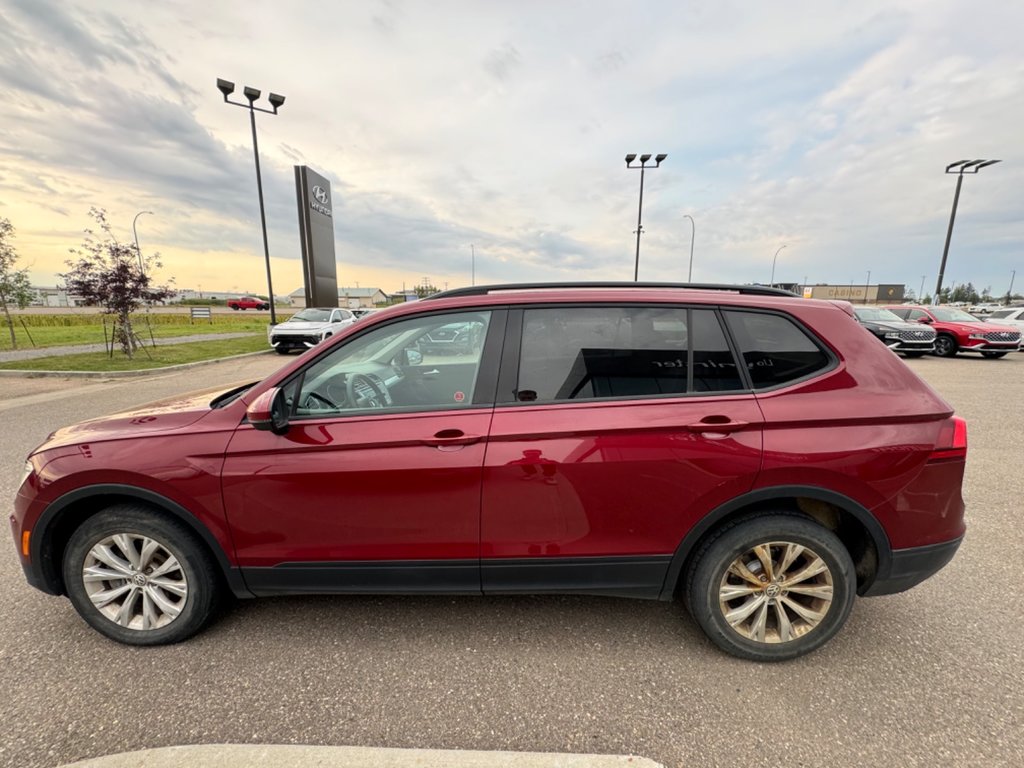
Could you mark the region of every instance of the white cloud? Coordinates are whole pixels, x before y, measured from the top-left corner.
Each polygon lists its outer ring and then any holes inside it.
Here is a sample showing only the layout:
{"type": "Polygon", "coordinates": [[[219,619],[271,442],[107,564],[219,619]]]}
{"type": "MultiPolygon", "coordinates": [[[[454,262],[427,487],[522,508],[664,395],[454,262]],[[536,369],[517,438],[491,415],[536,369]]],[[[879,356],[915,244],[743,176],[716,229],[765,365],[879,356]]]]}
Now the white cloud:
{"type": "Polygon", "coordinates": [[[202,253],[261,253],[248,121],[242,110],[225,107],[213,84],[218,75],[288,96],[280,115],[258,117],[273,254],[293,258],[299,254],[291,164],[304,161],[334,180],[339,259],[348,280],[466,280],[470,242],[478,247],[477,274],[486,279],[628,278],[632,273],[638,175],[623,168],[626,151],[668,152],[666,165],[646,176],[641,275],[653,279],[680,279],[689,255],[689,212],[696,219],[695,280],[766,281],[772,253],[783,242],[776,278],[845,281],[872,268],[874,279],[918,285],[922,273],[934,278],[953,189],[941,168],[962,156],[1001,157],[1005,162],[966,182],[948,275],[1002,290],[1024,253],[1019,193],[1024,165],[1014,153],[1024,112],[1024,60],[1016,40],[1024,8],[997,2],[728,3],[462,2],[214,3],[139,4],[125,0],[97,5],[16,0],[0,33],[0,91],[9,109],[0,133],[0,215],[11,217],[26,243],[51,244],[31,255],[41,276],[60,267],[54,232],[77,231],[90,204],[105,206],[119,222],[143,207],[160,211],[146,223],[148,234],[180,269],[178,284],[217,279],[202,253]]]}

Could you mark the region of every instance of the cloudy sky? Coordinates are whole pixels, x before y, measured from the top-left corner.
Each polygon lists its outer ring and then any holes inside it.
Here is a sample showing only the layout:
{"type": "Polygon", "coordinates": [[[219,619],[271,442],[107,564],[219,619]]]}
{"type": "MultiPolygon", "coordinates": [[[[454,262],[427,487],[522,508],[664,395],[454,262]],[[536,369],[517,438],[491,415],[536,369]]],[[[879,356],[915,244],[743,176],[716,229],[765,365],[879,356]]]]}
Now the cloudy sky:
{"type": "Polygon", "coordinates": [[[307,164],[332,180],[339,283],[395,290],[429,277],[438,286],[469,283],[471,244],[476,250],[476,281],[632,279],[639,176],[622,162],[626,152],[667,152],[663,167],[646,175],[640,279],[685,280],[691,235],[688,213],[696,222],[694,281],[767,282],[778,246],[777,280],[799,282],[887,282],[934,286],[955,184],[943,167],[962,158],[998,158],[1005,161],[965,181],[945,279],[1005,292],[1013,269],[1024,289],[1024,48],[1024,3],[991,0],[760,2],[624,1],[266,0],[90,0],[0,0],[0,213],[17,228],[16,247],[36,284],[55,284],[69,248],[80,243],[90,205],[106,208],[119,236],[129,239],[136,212],[142,250],[162,254],[164,273],[184,289],[261,291],[266,289],[249,124],[244,110],[225,106],[214,82],[221,77],[288,97],[278,116],[258,116],[275,291],[283,294],[301,286],[293,165],[307,164]]]}

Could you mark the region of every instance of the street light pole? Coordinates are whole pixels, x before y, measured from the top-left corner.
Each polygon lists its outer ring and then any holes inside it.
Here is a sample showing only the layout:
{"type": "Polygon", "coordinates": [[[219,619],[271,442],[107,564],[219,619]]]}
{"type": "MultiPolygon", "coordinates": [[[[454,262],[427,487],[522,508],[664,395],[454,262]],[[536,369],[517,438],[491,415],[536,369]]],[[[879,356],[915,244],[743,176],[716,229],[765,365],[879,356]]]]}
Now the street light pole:
{"type": "Polygon", "coordinates": [[[135,244],[139,261],[140,272],[144,275],[145,271],[137,234],[136,223],[139,216],[146,214],[153,215],[152,211],[145,210],[137,213],[133,219],[133,223],[132,225],[135,244]]]}
{"type": "Polygon", "coordinates": [[[1011,275],[1011,279],[1007,294],[1006,306],[1008,306],[1012,300],[1013,292],[1013,286],[1015,278],[1015,270],[1012,270],[1011,275]]]}
{"type": "Polygon", "coordinates": [[[471,243],[471,285],[475,285],[475,245],[471,243]]]}
{"type": "Polygon", "coordinates": [[[693,217],[688,214],[684,214],[684,218],[690,219],[691,225],[691,243],[689,265],[687,283],[692,282],[692,277],[693,255],[695,236],[695,223],[693,217]]]}
{"type": "Polygon", "coordinates": [[[782,249],[788,247],[784,244],[777,249],[773,257],[771,276],[769,286],[774,285],[774,276],[776,264],[777,257],[779,253],[782,249]]]}
{"type": "Polygon", "coordinates": [[[865,292],[864,303],[867,304],[868,302],[868,295],[870,282],[871,270],[867,270],[867,276],[865,286],[865,292]]]}
{"type": "Polygon", "coordinates": [[[218,78],[217,86],[223,95],[225,103],[249,109],[253,144],[255,165],[261,224],[265,258],[270,310],[270,325],[276,325],[275,299],[272,286],[271,268],[259,156],[255,115],[256,111],[276,115],[286,98],[272,92],[267,95],[272,109],[256,108],[253,103],[261,96],[261,91],[247,86],[242,90],[248,104],[230,100],[229,96],[234,92],[234,83],[218,78]]]}
{"type": "Polygon", "coordinates": [[[640,164],[638,167],[631,164],[638,157],[634,152],[625,156],[626,167],[633,169],[639,168],[641,170],[638,212],[638,222],[636,231],[636,250],[634,276],[634,282],[638,281],[638,275],[640,244],[640,239],[642,232],[642,210],[644,179],[645,171],[647,167],[657,168],[667,158],[667,154],[662,153],[655,156],[655,165],[651,166],[646,165],[647,161],[651,159],[651,154],[642,154],[639,156],[640,164]]]}
{"type": "Polygon", "coordinates": [[[938,305],[948,254],[964,173],[975,174],[981,169],[1000,162],[1000,160],[974,160],[970,161],[962,160],[946,166],[945,174],[954,174],[958,175],[942,258],[940,264],[935,292],[932,301],[932,305],[938,305]]]}

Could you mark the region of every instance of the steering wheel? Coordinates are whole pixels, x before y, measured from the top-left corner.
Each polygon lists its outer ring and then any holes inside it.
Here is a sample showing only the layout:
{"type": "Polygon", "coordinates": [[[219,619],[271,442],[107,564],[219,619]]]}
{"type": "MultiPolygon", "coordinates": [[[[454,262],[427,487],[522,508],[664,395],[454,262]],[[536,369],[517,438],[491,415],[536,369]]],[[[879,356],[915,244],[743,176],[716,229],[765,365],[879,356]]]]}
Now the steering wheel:
{"type": "Polygon", "coordinates": [[[391,403],[386,391],[371,378],[363,374],[353,373],[348,375],[346,383],[346,389],[347,401],[350,407],[361,407],[382,408],[391,403]]]}
{"type": "Polygon", "coordinates": [[[314,410],[322,410],[321,404],[326,406],[331,410],[339,410],[339,406],[334,403],[328,398],[314,391],[310,391],[305,394],[305,400],[304,407],[314,410]]]}

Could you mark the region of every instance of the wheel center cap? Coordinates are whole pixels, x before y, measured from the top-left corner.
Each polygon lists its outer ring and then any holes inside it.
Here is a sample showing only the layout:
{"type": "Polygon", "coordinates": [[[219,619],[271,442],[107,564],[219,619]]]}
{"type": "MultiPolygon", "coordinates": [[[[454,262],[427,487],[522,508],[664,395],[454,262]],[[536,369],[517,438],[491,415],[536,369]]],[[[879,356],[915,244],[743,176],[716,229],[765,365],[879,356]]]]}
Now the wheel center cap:
{"type": "Polygon", "coordinates": [[[780,595],[782,590],[780,585],[773,583],[766,587],[764,591],[765,595],[769,598],[775,598],[780,595]]]}
{"type": "Polygon", "coordinates": [[[141,587],[145,586],[148,582],[147,576],[143,573],[136,573],[132,578],[133,583],[137,586],[141,587]]]}

